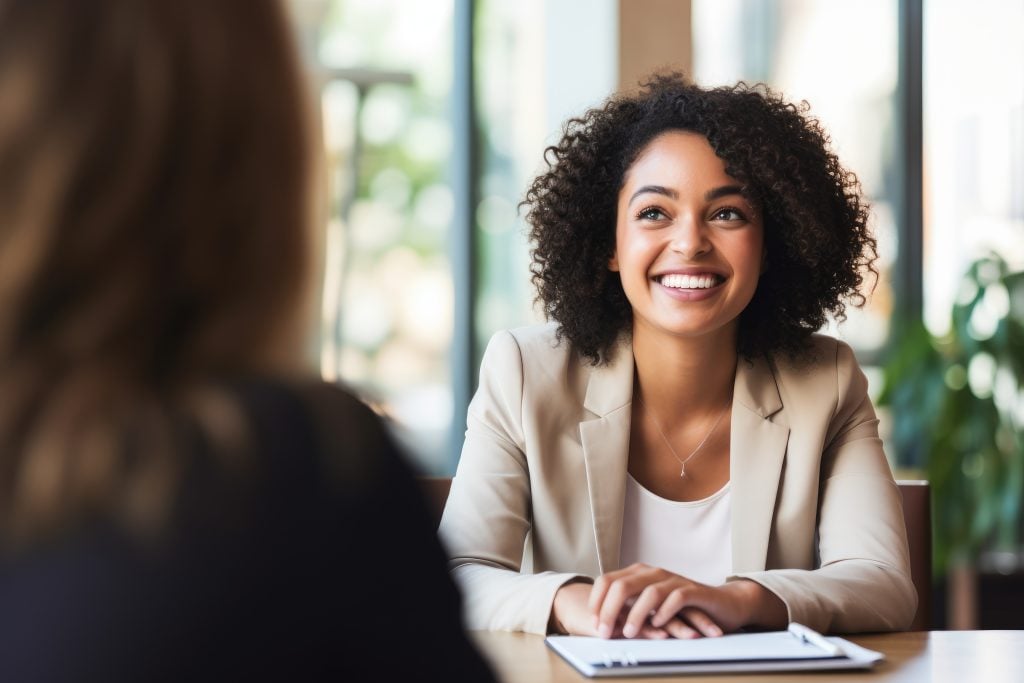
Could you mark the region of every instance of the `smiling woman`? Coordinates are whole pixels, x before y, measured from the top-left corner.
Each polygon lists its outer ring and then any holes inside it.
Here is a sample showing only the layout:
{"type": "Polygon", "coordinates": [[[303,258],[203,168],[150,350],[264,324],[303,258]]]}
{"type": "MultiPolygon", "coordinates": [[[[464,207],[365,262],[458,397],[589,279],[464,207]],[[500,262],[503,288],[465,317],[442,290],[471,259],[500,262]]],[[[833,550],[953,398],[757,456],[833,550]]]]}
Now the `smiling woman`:
{"type": "Polygon", "coordinates": [[[807,113],[760,87],[699,88],[674,75],[655,77],[639,93],[614,98],[568,123],[562,141],[547,150],[548,170],[533,182],[524,201],[532,228],[534,281],[551,323],[495,334],[483,359],[479,391],[470,406],[465,446],[441,525],[453,574],[464,588],[471,628],[651,638],[715,636],[742,628],[780,628],[789,620],[839,633],[907,628],[916,610],[899,495],[881,446],[864,376],[846,344],[814,334],[829,314],[842,317],[847,301],[863,302],[859,288],[876,255],[857,181],[828,149],[827,136],[807,113]]]}

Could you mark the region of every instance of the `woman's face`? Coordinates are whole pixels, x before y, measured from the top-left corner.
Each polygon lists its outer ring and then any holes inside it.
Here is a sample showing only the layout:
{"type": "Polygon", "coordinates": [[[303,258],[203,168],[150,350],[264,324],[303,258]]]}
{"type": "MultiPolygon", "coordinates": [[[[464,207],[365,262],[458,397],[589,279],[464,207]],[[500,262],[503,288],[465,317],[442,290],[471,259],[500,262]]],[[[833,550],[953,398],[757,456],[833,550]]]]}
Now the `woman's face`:
{"type": "Polygon", "coordinates": [[[753,297],[762,268],[763,225],[760,213],[741,193],[740,184],[726,173],[724,162],[716,156],[705,137],[692,132],[670,131],[657,136],[643,149],[627,173],[617,203],[616,246],[608,268],[620,273],[622,285],[633,310],[634,335],[650,332],[688,338],[722,335],[723,342],[734,336],[739,316],[753,297]]]}

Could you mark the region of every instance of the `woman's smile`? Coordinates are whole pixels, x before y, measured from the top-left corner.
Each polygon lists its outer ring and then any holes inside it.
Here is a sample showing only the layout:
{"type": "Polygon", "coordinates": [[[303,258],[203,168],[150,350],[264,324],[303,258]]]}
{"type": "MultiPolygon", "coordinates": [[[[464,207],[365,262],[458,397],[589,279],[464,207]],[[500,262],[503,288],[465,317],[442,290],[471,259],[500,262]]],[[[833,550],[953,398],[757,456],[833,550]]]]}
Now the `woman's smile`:
{"type": "Polygon", "coordinates": [[[697,271],[695,272],[674,272],[656,275],[652,279],[661,289],[664,294],[682,301],[700,301],[714,297],[723,290],[725,279],[722,275],[706,271],[697,271]]]}

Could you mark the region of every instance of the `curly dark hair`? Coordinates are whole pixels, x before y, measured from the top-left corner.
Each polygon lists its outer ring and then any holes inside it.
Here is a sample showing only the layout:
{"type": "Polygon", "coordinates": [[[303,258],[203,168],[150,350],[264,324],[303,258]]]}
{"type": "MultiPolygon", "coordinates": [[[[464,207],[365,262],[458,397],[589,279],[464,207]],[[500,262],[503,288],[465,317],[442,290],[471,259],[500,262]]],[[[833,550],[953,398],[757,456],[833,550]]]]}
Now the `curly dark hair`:
{"type": "Polygon", "coordinates": [[[859,307],[866,301],[860,290],[867,272],[875,276],[876,243],[867,226],[868,209],[855,174],[844,169],[829,148],[829,138],[816,119],[807,116],[808,103],[789,104],[765,85],[740,83],[730,87],[704,88],[688,82],[678,73],[655,75],[635,93],[612,96],[601,106],[567,122],[561,140],[544,151],[549,170],[535,178],[525,196],[532,248],[532,279],[547,317],[557,322],[559,339],[567,338],[582,355],[595,364],[606,362],[619,334],[631,328],[632,311],[617,274],[607,269],[614,251],[617,201],[627,171],[651,139],[669,130],[691,131],[705,136],[729,175],[741,183],[744,195],[762,211],[767,265],[751,302],[740,316],[738,351],[747,358],[783,352],[795,359],[803,354],[810,335],[825,324],[828,314],[845,320],[846,300],[859,307]]]}

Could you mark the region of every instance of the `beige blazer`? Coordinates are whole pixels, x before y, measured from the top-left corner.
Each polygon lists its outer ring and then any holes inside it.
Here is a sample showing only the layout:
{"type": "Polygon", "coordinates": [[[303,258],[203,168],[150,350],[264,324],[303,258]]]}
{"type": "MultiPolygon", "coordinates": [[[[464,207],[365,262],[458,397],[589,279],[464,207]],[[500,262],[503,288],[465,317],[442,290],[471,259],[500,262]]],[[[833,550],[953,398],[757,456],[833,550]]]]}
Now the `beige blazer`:
{"type": "MultiPolygon", "coordinates": [[[[489,343],[482,364],[479,388],[469,407],[466,440],[440,528],[454,577],[464,593],[469,628],[546,633],[554,592],[575,576],[595,577],[618,567],[627,467],[634,365],[630,342],[622,341],[607,366],[593,367],[581,359],[566,342],[556,343],[554,323],[500,332],[489,343]]],[[[775,362],[739,360],[735,381],[731,429],[732,535],[733,577],[760,582],[784,600],[791,619],[825,632],[895,631],[909,627],[916,609],[900,495],[884,454],[865,380],[848,345],[818,334],[812,339],[813,361],[797,366],[778,358],[775,362]]]]}

